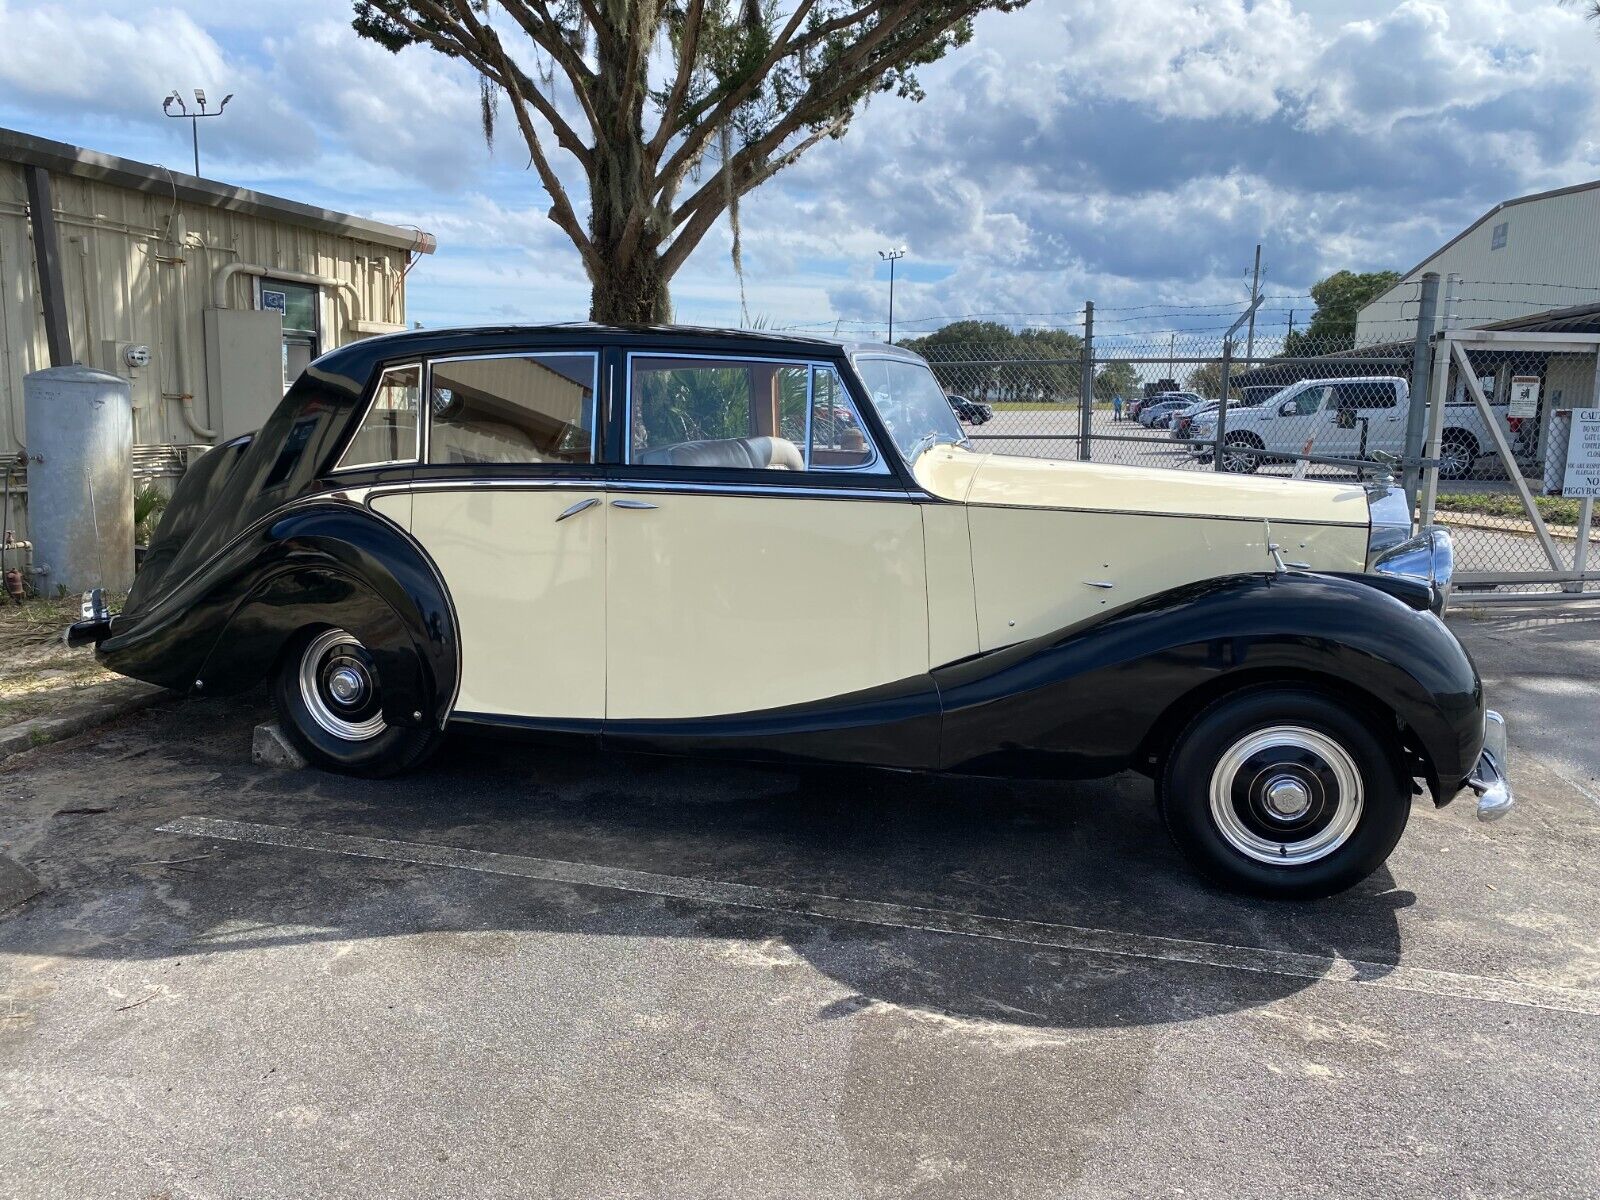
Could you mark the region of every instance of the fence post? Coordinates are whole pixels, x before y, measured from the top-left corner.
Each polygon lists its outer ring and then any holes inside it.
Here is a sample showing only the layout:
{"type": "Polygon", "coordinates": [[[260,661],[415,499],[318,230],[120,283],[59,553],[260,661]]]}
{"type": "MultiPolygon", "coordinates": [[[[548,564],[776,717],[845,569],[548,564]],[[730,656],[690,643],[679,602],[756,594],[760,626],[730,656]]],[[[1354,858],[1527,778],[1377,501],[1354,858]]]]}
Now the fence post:
{"type": "Polygon", "coordinates": [[[1437,272],[1427,272],[1422,277],[1410,386],[1410,403],[1408,411],[1403,456],[1403,477],[1406,496],[1413,512],[1418,504],[1421,476],[1419,461],[1422,457],[1427,426],[1428,407],[1431,402],[1430,382],[1432,375],[1432,340],[1438,304],[1440,279],[1437,272]]]}
{"type": "Polygon", "coordinates": [[[1223,470],[1223,448],[1225,443],[1228,407],[1229,403],[1228,398],[1234,343],[1231,335],[1224,338],[1221,367],[1220,396],[1213,454],[1213,470],[1219,472],[1223,470]]]}
{"type": "Polygon", "coordinates": [[[1091,436],[1093,409],[1094,358],[1093,337],[1094,301],[1086,301],[1084,312],[1084,332],[1082,341],[1080,375],[1080,398],[1079,461],[1090,461],[1092,454],[1091,436]]]}

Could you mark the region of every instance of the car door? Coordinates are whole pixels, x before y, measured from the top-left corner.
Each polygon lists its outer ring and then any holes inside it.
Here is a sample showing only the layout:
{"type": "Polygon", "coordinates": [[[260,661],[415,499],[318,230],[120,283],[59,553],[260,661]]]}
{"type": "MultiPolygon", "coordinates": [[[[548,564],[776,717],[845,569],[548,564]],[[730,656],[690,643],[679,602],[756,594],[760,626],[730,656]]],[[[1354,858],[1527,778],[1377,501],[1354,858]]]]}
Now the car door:
{"type": "Polygon", "coordinates": [[[1353,459],[1371,456],[1375,450],[1397,451],[1403,446],[1404,414],[1398,405],[1395,384],[1386,380],[1356,380],[1330,385],[1331,396],[1320,416],[1321,429],[1318,435],[1318,453],[1353,459]]]}
{"type": "Polygon", "coordinates": [[[928,672],[927,591],[920,510],[890,470],[834,366],[789,360],[636,353],[627,356],[626,458],[608,495],[606,657],[608,721],[715,717],[817,703],[928,672]]]}
{"type": "Polygon", "coordinates": [[[457,617],[462,657],[456,714],[538,719],[601,719],[605,711],[605,488],[596,459],[598,354],[582,349],[531,350],[433,359],[428,365],[428,420],[423,457],[410,498],[409,528],[441,571],[457,617]]]}
{"type": "Polygon", "coordinates": [[[1328,384],[1313,383],[1272,402],[1275,410],[1271,419],[1264,426],[1264,442],[1267,449],[1286,455],[1304,453],[1307,441],[1312,442],[1310,453],[1320,455],[1331,454],[1329,434],[1334,425],[1327,410],[1333,388],[1328,384]]]}

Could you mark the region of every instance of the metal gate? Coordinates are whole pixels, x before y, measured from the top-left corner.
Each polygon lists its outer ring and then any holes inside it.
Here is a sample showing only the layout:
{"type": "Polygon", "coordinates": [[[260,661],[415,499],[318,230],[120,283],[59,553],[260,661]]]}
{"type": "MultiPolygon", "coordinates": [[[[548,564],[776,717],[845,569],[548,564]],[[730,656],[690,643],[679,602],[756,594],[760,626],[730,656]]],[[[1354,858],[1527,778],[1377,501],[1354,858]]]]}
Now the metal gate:
{"type": "Polygon", "coordinates": [[[1456,588],[1474,604],[1600,598],[1600,554],[1593,545],[1593,498],[1563,497],[1561,491],[1573,410],[1596,407],[1600,394],[1600,334],[1461,330],[1441,333],[1435,343],[1429,393],[1429,415],[1419,507],[1421,524],[1441,523],[1452,531],[1456,550],[1456,588]]]}

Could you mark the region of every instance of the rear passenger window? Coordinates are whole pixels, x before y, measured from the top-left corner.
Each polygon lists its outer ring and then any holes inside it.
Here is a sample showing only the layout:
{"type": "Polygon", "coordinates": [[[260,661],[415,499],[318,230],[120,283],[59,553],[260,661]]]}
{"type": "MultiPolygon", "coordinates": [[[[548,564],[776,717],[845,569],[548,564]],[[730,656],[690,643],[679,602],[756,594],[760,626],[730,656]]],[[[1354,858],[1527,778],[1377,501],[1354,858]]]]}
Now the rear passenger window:
{"type": "Polygon", "coordinates": [[[418,455],[418,402],[421,390],[421,367],[415,364],[387,369],[383,372],[362,422],[336,468],[340,470],[414,462],[418,455]]]}
{"type": "Polygon", "coordinates": [[[1393,408],[1397,406],[1396,392],[1393,383],[1373,381],[1369,382],[1342,384],[1338,386],[1338,407],[1362,409],[1393,408]]]}
{"type": "Polygon", "coordinates": [[[593,462],[597,357],[587,352],[502,355],[434,361],[430,371],[430,429],[427,461],[431,464],[587,464],[593,462]]]}
{"type": "Polygon", "coordinates": [[[804,471],[873,469],[879,459],[838,374],[831,367],[774,362],[637,355],[631,359],[629,461],[640,465],[804,471]]]}

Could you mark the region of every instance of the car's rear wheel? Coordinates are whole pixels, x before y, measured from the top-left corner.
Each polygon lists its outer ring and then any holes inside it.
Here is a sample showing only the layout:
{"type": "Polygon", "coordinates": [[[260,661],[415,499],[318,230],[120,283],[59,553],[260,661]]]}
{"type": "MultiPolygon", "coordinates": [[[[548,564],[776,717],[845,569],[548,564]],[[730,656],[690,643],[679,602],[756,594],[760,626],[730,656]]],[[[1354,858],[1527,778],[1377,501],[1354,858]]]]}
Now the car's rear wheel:
{"type": "Polygon", "coordinates": [[[327,770],[374,777],[388,776],[417,765],[436,746],[439,736],[436,730],[419,727],[402,727],[387,723],[382,712],[381,681],[373,657],[357,638],[343,629],[327,627],[303,632],[285,652],[274,681],[273,696],[282,729],[310,764],[327,770]]]}
{"type": "Polygon", "coordinates": [[[1317,692],[1287,688],[1258,690],[1223,699],[1200,713],[1180,736],[1168,759],[1160,783],[1162,813],[1175,842],[1206,877],[1229,889],[1278,898],[1319,898],[1342,891],[1368,876],[1386,860],[1404,829],[1410,812],[1410,786],[1380,738],[1351,708],[1317,692]]]}
{"type": "Polygon", "coordinates": [[[1222,452],[1222,469],[1229,472],[1242,473],[1254,473],[1260,465],[1260,456],[1254,452],[1262,449],[1262,441],[1250,434],[1229,434],[1226,439],[1222,452]]]}

